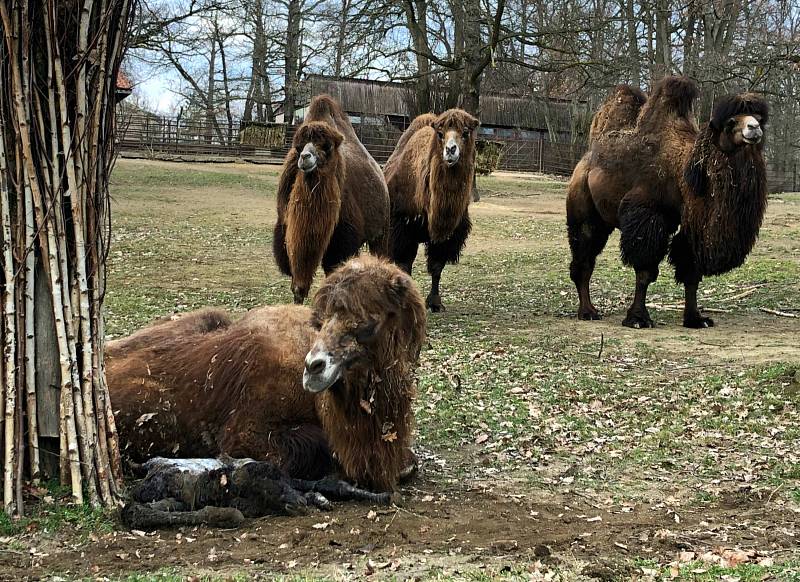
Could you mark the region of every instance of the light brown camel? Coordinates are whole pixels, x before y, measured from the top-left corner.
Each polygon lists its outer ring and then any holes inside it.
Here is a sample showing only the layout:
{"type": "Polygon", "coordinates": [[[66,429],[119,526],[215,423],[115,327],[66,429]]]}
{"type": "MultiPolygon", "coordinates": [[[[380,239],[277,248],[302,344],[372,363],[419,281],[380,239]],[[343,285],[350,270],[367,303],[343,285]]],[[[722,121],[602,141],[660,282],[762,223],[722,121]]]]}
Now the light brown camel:
{"type": "Polygon", "coordinates": [[[479,123],[477,119],[460,109],[451,109],[438,116],[427,114],[417,117],[401,137],[394,151],[383,167],[391,202],[391,230],[390,257],[407,272],[411,273],[420,243],[426,245],[427,267],[432,279],[431,290],[425,302],[434,313],[443,309],[439,288],[442,270],[447,263],[457,263],[471,228],[468,210],[474,182],[476,129],[479,123]]]}
{"type": "MultiPolygon", "coordinates": [[[[636,269],[636,295],[622,324],[640,329],[654,325],[645,304],[647,288],[658,276],[659,264],[668,253],[678,282],[685,285],[684,326],[695,328],[712,327],[713,321],[700,313],[697,303],[697,288],[703,276],[721,274],[741,265],[754,245],[766,207],[766,171],[763,155],[763,132],[768,116],[768,105],[761,97],[748,93],[724,97],[716,103],[710,121],[699,130],[691,107],[699,91],[694,82],[682,77],[668,77],[657,84],[632,127],[616,127],[597,134],[588,155],[576,166],[568,189],[567,220],[572,259],[570,273],[579,293],[579,319],[598,319],[600,315],[590,300],[589,283],[596,260],[613,228],[620,228],[622,261],[636,269]]],[[[629,109],[617,119],[631,119],[629,109]]],[[[615,107],[612,100],[603,109],[615,107]]]]}
{"type": "Polygon", "coordinates": [[[394,488],[402,472],[414,461],[410,451],[413,424],[414,372],[425,333],[425,307],[412,279],[392,263],[366,255],[351,260],[327,278],[313,299],[313,307],[287,306],[256,308],[234,323],[219,310],[208,309],[156,323],[124,339],[108,343],[107,375],[124,453],[137,462],[155,456],[209,458],[221,454],[273,462],[293,477],[315,479],[330,473],[335,460],[344,476],[361,486],[384,491],[394,488]]]}
{"type": "Polygon", "coordinates": [[[295,133],[292,146],[284,162],[277,193],[277,221],[274,229],[273,254],[281,272],[290,276],[295,303],[303,303],[308,294],[316,270],[321,264],[326,274],[357,253],[365,242],[373,254],[383,256],[387,255],[389,204],[388,193],[381,169],[357,137],[348,116],[330,96],[322,95],[313,98],[304,122],[295,133]]]}

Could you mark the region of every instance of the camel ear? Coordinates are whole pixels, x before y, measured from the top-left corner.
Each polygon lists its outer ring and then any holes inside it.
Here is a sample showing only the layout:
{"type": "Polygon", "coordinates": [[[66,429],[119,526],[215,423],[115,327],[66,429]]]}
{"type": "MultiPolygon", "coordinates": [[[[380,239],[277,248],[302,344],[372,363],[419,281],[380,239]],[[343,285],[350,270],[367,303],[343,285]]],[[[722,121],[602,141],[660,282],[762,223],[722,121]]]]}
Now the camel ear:
{"type": "Polygon", "coordinates": [[[409,292],[412,288],[413,283],[408,275],[404,273],[398,273],[391,278],[389,287],[392,298],[398,306],[402,306],[409,292]]]}
{"type": "Polygon", "coordinates": [[[331,138],[333,142],[334,148],[338,148],[344,142],[344,137],[342,133],[337,130],[333,130],[332,133],[331,138]]]}

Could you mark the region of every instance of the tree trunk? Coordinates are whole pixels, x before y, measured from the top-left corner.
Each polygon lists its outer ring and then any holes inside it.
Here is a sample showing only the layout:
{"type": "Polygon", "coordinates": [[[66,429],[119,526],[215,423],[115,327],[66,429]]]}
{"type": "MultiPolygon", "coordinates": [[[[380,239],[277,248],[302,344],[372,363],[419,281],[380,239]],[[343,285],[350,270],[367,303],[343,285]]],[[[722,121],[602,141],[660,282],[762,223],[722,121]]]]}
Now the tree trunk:
{"type": "Polygon", "coordinates": [[[285,56],[284,101],[284,121],[289,124],[293,124],[295,116],[299,66],[300,48],[301,0],[289,0],[288,7],[286,42],[285,56]]]}
{"type": "Polygon", "coordinates": [[[214,128],[216,124],[216,117],[214,108],[215,94],[216,61],[217,45],[216,38],[212,37],[210,41],[211,46],[208,66],[207,81],[207,88],[205,94],[205,115],[206,119],[205,138],[206,143],[212,144],[214,128]]]}
{"type": "Polygon", "coordinates": [[[74,501],[83,503],[85,491],[91,504],[114,505],[122,478],[118,444],[102,367],[104,263],[108,248],[108,181],[114,155],[114,110],[116,82],[132,11],[132,0],[82,0],[70,14],[54,0],[0,0],[0,226],[2,357],[0,389],[3,447],[3,505],[8,514],[22,514],[21,489],[26,454],[29,461],[29,475],[37,479],[40,473],[58,472],[64,484],[71,486],[74,501]],[[55,452],[61,463],[49,466],[39,451],[55,452]]]}
{"type": "Polygon", "coordinates": [[[638,19],[636,18],[634,0],[623,0],[626,17],[626,27],[631,77],[631,84],[636,87],[641,87],[641,68],[640,61],[641,57],[638,42],[638,37],[636,29],[638,19]]]}
{"type": "Polygon", "coordinates": [[[429,56],[430,50],[427,35],[428,28],[427,21],[427,0],[403,0],[403,6],[406,17],[407,26],[411,36],[415,54],[416,67],[415,90],[416,115],[432,111],[431,90],[430,78],[431,68],[429,56]]]}

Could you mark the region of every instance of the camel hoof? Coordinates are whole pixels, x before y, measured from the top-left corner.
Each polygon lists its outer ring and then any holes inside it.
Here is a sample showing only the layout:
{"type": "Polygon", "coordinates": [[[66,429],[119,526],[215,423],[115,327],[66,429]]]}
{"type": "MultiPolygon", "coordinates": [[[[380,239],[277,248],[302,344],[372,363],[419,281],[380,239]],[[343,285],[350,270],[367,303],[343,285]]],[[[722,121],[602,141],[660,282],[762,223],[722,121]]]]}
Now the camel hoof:
{"type": "Polygon", "coordinates": [[[699,329],[703,329],[707,328],[714,327],[714,323],[713,319],[706,317],[699,316],[691,318],[687,319],[684,319],[683,326],[688,328],[699,329]]]}
{"type": "Polygon", "coordinates": [[[586,321],[592,321],[601,320],[602,316],[599,312],[595,311],[588,311],[584,312],[579,312],[577,316],[579,320],[586,321]]]}
{"type": "Polygon", "coordinates": [[[426,306],[432,313],[437,313],[445,311],[445,306],[443,305],[439,296],[429,296],[426,300],[426,306]]]}
{"type": "Polygon", "coordinates": [[[648,317],[644,317],[637,315],[629,315],[623,320],[622,325],[630,328],[637,329],[654,328],[655,326],[654,322],[648,317]]]}

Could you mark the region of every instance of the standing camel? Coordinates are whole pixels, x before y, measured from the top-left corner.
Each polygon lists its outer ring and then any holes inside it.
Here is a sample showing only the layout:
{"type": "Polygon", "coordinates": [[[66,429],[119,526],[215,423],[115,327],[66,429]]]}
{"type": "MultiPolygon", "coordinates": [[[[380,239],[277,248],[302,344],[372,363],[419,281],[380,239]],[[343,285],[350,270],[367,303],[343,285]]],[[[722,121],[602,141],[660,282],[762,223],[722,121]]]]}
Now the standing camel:
{"type": "Polygon", "coordinates": [[[347,115],[333,98],[322,94],[312,100],[305,120],[295,133],[292,146],[284,162],[277,193],[277,221],[274,229],[273,254],[280,271],[292,279],[291,285],[295,303],[302,304],[308,295],[315,272],[321,263],[326,274],[357,253],[365,242],[373,254],[384,257],[387,253],[389,205],[388,191],[380,168],[358,139],[347,115]]]}
{"type": "MultiPolygon", "coordinates": [[[[724,273],[741,265],[756,241],[767,204],[766,168],[763,156],[763,136],[768,117],[768,104],[752,92],[724,97],[715,104],[710,121],[699,129],[693,113],[693,102],[699,93],[695,82],[683,77],[667,77],[656,86],[651,96],[642,105],[634,123],[610,123],[595,135],[590,151],[575,168],[567,193],[567,218],[569,241],[572,253],[570,273],[579,295],[578,319],[600,319],[600,315],[590,300],[589,285],[596,259],[614,228],[620,228],[622,261],[636,271],[635,296],[622,325],[642,329],[655,326],[645,305],[648,286],[657,279],[660,261],[669,253],[677,281],[685,286],[684,327],[701,328],[714,326],[713,320],[701,314],[697,304],[697,290],[702,277],[724,273]]],[[[618,101],[611,99],[600,109],[604,119],[630,120],[631,100],[624,100],[625,112],[613,114],[618,101]]]]}
{"type": "Polygon", "coordinates": [[[476,118],[461,109],[451,109],[438,116],[427,114],[417,117],[401,137],[394,151],[384,166],[384,172],[391,202],[391,228],[390,257],[407,272],[411,273],[420,243],[426,246],[427,266],[432,282],[426,305],[433,313],[444,309],[439,289],[442,270],[447,263],[457,263],[471,229],[468,207],[471,200],[474,180],[476,130],[479,124],[476,118]]]}

